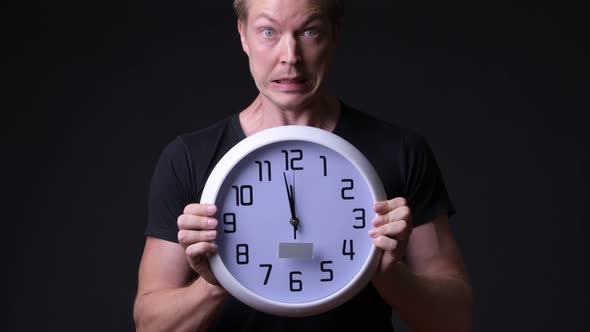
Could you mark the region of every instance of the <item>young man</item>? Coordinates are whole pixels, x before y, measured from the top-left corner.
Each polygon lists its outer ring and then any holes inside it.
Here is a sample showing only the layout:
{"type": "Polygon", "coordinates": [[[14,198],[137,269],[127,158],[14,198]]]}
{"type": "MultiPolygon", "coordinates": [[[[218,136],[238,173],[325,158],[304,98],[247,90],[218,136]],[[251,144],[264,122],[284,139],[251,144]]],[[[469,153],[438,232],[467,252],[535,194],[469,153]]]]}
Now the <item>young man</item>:
{"type": "Polygon", "coordinates": [[[211,127],[177,138],[163,152],[152,180],[147,238],[140,267],[138,292],[134,312],[137,329],[158,331],[249,330],[322,330],[339,327],[375,331],[391,331],[391,311],[395,310],[417,331],[471,331],[471,291],[459,252],[448,226],[448,218],[454,211],[435,161],[427,143],[418,135],[407,129],[384,123],[345,105],[325,92],[325,82],[341,21],[341,0],[235,0],[234,6],[238,15],[238,28],[243,49],[249,59],[250,69],[259,93],[256,99],[242,112],[211,127]],[[318,127],[342,136],[362,151],[376,168],[391,199],[375,204],[374,230],[369,233],[375,245],[384,250],[379,267],[371,283],[349,302],[327,313],[305,318],[282,318],[258,312],[234,300],[219,284],[209,268],[205,254],[215,252],[216,207],[197,203],[208,175],[225,152],[242,139],[264,129],[284,125],[304,125],[318,127]]]}

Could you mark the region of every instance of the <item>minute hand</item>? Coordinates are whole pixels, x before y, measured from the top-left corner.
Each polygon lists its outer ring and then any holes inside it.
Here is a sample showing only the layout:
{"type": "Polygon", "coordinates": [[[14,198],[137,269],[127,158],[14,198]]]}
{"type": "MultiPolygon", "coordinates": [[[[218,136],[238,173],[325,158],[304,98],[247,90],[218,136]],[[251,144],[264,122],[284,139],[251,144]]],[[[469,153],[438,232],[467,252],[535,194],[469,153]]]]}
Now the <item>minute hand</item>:
{"type": "Polygon", "coordinates": [[[297,227],[299,222],[296,216],[295,209],[295,205],[293,191],[293,187],[289,185],[286,178],[286,174],[283,172],[286,190],[287,192],[289,203],[291,214],[290,224],[293,226],[294,234],[294,239],[296,239],[297,233],[297,227]]]}

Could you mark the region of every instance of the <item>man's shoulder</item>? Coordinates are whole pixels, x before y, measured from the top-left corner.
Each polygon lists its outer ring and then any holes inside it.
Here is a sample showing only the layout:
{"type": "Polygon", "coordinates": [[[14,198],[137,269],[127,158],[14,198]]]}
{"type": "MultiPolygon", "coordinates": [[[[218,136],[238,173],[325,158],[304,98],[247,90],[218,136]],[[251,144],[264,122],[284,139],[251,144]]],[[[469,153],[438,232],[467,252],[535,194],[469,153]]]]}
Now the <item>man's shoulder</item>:
{"type": "Polygon", "coordinates": [[[201,128],[185,133],[179,135],[179,139],[183,141],[188,147],[192,148],[197,147],[210,146],[212,142],[217,141],[228,135],[232,137],[237,135],[234,121],[235,113],[205,127],[201,128]]]}

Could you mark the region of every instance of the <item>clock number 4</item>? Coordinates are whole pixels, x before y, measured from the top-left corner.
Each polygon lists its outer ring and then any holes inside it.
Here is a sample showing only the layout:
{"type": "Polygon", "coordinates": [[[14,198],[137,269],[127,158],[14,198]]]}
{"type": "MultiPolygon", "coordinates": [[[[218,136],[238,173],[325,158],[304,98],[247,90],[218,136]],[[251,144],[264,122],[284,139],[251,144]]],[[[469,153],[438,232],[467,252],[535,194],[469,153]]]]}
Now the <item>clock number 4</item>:
{"type": "Polygon", "coordinates": [[[349,240],[343,240],[342,251],[342,255],[351,257],[350,258],[352,261],[355,254],[353,246],[353,240],[351,239],[349,240]],[[347,247],[347,243],[349,244],[347,247]]]}
{"type": "Polygon", "coordinates": [[[282,150],[280,151],[284,154],[285,160],[285,170],[288,171],[289,169],[294,170],[301,170],[305,169],[301,166],[295,166],[295,162],[297,161],[301,161],[303,158],[303,151],[299,149],[293,149],[288,151],[286,150],[282,150]],[[297,154],[299,156],[289,158],[289,153],[293,154],[297,154]]]}
{"type": "Polygon", "coordinates": [[[249,206],[253,204],[253,187],[250,185],[243,185],[239,187],[235,185],[231,187],[235,190],[236,196],[236,206],[240,206],[241,205],[245,206],[249,206]]]}

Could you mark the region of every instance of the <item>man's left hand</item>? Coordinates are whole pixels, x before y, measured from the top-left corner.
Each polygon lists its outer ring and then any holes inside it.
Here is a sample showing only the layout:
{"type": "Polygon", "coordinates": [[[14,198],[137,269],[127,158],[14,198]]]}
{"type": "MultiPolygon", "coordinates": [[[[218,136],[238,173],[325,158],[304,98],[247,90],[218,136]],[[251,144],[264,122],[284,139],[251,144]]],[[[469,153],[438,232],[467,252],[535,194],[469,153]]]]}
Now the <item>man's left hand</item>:
{"type": "Polygon", "coordinates": [[[387,272],[404,256],[412,229],[412,217],[410,209],[407,205],[406,199],[402,197],[398,197],[390,200],[377,202],[373,208],[376,213],[376,215],[372,222],[375,227],[368,232],[373,239],[375,246],[383,250],[383,253],[378,272],[387,272]]]}

